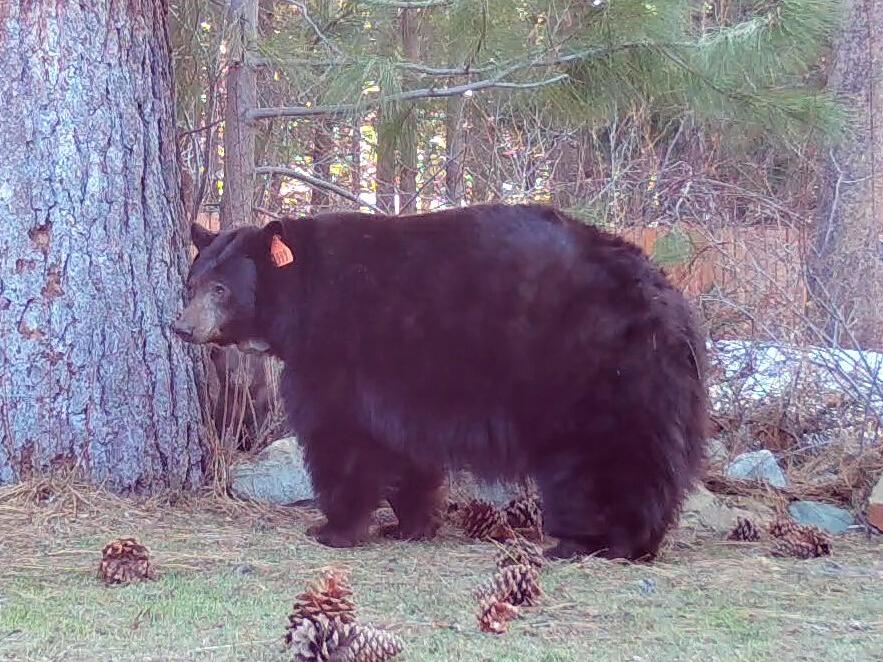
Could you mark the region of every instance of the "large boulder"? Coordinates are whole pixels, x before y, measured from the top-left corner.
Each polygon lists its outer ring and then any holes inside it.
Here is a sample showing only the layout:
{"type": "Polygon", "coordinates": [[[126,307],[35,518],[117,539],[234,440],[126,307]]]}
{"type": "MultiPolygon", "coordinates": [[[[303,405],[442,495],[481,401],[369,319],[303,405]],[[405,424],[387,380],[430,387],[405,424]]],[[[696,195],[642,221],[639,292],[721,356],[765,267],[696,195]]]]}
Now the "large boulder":
{"type": "Polygon", "coordinates": [[[230,468],[231,488],[233,495],[241,499],[281,505],[286,505],[311,500],[315,497],[310,477],[303,460],[303,451],[295,437],[286,437],[272,443],[256,456],[236,463],[230,468]]]}

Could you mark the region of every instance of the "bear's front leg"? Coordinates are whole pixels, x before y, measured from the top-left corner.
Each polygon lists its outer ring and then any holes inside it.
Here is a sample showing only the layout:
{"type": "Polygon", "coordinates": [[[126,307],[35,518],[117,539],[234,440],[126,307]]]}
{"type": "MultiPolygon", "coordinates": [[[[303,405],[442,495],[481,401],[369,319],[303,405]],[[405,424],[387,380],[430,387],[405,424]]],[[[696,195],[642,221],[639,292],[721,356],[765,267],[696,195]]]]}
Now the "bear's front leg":
{"type": "Polygon", "coordinates": [[[306,533],[328,547],[350,547],[358,545],[366,538],[370,519],[379,502],[388,479],[390,462],[383,462],[387,452],[361,435],[330,430],[311,434],[303,439],[306,460],[321,510],[326,518],[326,522],[309,528],[306,533]]]}
{"type": "Polygon", "coordinates": [[[443,472],[439,469],[421,467],[409,461],[404,461],[399,479],[388,500],[398,520],[397,525],[384,526],[382,533],[387,536],[407,540],[427,540],[433,538],[441,525],[441,516],[445,496],[443,472]]]}

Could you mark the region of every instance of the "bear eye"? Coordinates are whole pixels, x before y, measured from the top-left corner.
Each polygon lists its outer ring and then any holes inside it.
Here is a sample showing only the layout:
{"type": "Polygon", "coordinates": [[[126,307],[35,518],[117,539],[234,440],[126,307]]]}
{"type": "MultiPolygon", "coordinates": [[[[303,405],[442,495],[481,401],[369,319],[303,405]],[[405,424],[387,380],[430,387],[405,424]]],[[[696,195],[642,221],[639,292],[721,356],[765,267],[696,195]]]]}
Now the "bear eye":
{"type": "Polygon", "coordinates": [[[221,284],[215,284],[213,287],[213,292],[215,296],[222,296],[226,294],[226,287],[221,284]]]}

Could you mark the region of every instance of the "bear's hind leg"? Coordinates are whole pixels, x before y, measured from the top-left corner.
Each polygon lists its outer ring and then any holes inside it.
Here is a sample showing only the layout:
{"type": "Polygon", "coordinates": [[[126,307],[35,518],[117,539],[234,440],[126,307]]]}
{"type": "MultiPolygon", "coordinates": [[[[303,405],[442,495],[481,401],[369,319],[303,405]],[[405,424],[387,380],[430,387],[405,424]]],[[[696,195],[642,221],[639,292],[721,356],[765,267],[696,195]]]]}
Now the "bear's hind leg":
{"type": "Polygon", "coordinates": [[[444,500],[444,473],[440,469],[422,467],[406,459],[403,464],[400,476],[393,488],[388,500],[398,520],[398,524],[384,528],[383,533],[392,537],[408,540],[424,540],[433,538],[441,524],[441,516],[444,500]]]}
{"type": "Polygon", "coordinates": [[[310,435],[304,441],[305,457],[321,509],[327,522],[310,528],[307,533],[322,544],[332,547],[350,547],[358,545],[366,538],[371,517],[382,497],[384,488],[390,481],[388,452],[364,438],[329,431],[310,435]]]}
{"type": "Polygon", "coordinates": [[[564,456],[557,462],[550,463],[536,475],[544,505],[544,523],[547,534],[558,539],[557,545],[546,551],[546,556],[555,559],[564,559],[576,556],[591,555],[609,559],[650,560],[655,556],[664,534],[666,519],[659,502],[654,503],[654,494],[639,482],[637,474],[610,476],[599,473],[596,461],[564,456]]]}

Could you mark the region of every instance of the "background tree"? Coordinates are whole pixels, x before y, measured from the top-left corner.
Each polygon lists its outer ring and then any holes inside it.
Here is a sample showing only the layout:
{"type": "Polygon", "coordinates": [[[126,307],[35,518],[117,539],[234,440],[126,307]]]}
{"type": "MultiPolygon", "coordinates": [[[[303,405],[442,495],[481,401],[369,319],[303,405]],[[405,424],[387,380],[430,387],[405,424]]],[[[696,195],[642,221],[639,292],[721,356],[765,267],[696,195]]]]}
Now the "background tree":
{"type": "Polygon", "coordinates": [[[834,345],[850,345],[871,341],[878,333],[880,302],[883,297],[883,138],[883,6],[872,0],[850,2],[844,28],[834,45],[828,83],[852,112],[847,139],[823,152],[823,196],[816,215],[816,225],[808,265],[814,312],[822,342],[834,345]]]}
{"type": "Polygon", "coordinates": [[[196,385],[200,366],[168,328],[181,304],[182,279],[187,267],[187,242],[179,192],[172,71],[164,0],[135,0],[125,3],[7,3],[0,13],[0,95],[4,100],[0,129],[4,150],[0,171],[0,484],[63,465],[77,465],[95,480],[123,492],[198,486],[203,476],[200,442],[201,407],[196,385]]]}

